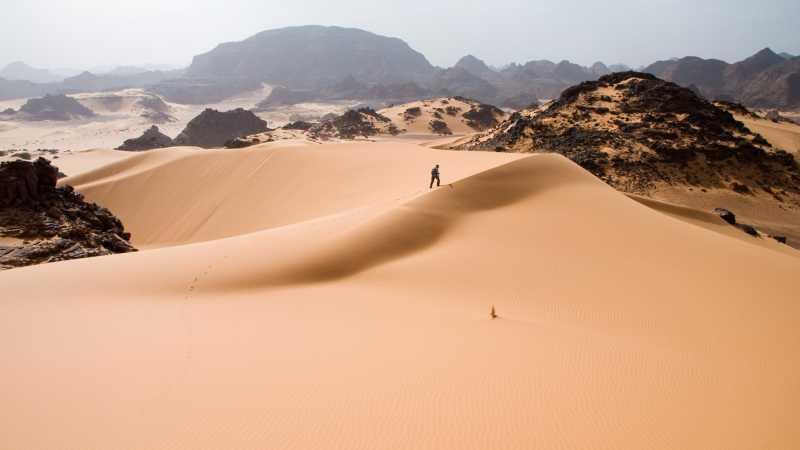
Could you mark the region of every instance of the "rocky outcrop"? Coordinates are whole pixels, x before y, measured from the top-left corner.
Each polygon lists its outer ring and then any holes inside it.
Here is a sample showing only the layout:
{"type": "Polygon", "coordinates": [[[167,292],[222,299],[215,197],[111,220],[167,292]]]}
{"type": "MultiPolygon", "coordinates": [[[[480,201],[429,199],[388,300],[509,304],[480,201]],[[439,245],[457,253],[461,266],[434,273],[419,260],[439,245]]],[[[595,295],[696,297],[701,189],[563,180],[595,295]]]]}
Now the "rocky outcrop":
{"type": "Polygon", "coordinates": [[[736,225],[736,217],[734,213],[726,209],[722,208],[714,208],[713,213],[719,216],[723,220],[731,225],[736,225]]]}
{"type": "Polygon", "coordinates": [[[762,138],[748,129],[728,112],[703,99],[690,90],[643,73],[628,72],[613,74],[569,88],[555,101],[544,107],[515,114],[508,120],[460,147],[466,149],[523,152],[556,152],[566,156],[622,191],[647,195],[661,188],[679,186],[702,189],[724,189],[743,195],[762,197],[769,201],[800,205],[800,169],[791,154],[772,147],[762,138]]]}
{"type": "Polygon", "coordinates": [[[41,263],[135,251],[129,242],[130,234],[125,232],[123,225],[110,211],[95,204],[85,202],[83,196],[68,186],[56,187],[59,171],[42,157],[33,162],[18,160],[0,163],[0,237],[16,243],[0,246],[0,270],[41,263]]]}
{"type": "Polygon", "coordinates": [[[443,135],[452,135],[453,133],[449,128],[446,122],[442,121],[443,120],[433,119],[429,124],[430,131],[436,134],[443,135]]]}
{"type": "Polygon", "coordinates": [[[307,132],[310,137],[321,139],[329,139],[334,138],[345,139],[366,138],[380,134],[388,134],[395,135],[400,132],[392,123],[390,119],[378,113],[370,108],[362,108],[355,110],[349,110],[343,114],[332,119],[313,125],[307,132]]]}
{"type": "Polygon", "coordinates": [[[144,132],[140,137],[126,140],[124,142],[117,150],[132,151],[142,151],[172,146],[172,139],[161,132],[158,127],[154,125],[144,132]]]}
{"type": "MultiPolygon", "coordinates": [[[[491,105],[485,104],[476,104],[478,105],[473,105],[471,109],[463,114],[464,119],[466,119],[469,126],[478,131],[483,131],[492,128],[498,124],[498,117],[504,116],[503,111],[491,105]]],[[[460,99],[469,103],[470,99],[460,99]]]]}
{"type": "Polygon", "coordinates": [[[76,100],[65,95],[45,95],[44,97],[31,99],[26,102],[16,113],[13,118],[17,120],[34,121],[67,121],[75,119],[82,119],[94,117],[95,113],[81,104],[76,100]]]}
{"type": "Polygon", "coordinates": [[[211,109],[207,109],[188,123],[186,127],[173,141],[173,145],[180,146],[196,146],[206,148],[222,147],[228,141],[237,138],[267,131],[267,123],[251,112],[240,108],[234,110],[223,112],[211,109]]]}

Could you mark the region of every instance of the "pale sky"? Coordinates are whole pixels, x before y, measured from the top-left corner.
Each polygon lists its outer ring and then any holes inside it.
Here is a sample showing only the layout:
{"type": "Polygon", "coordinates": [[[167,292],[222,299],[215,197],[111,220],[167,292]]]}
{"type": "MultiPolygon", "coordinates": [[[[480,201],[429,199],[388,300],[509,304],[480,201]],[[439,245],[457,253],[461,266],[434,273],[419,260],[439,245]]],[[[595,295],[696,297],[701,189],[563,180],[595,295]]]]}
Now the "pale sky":
{"type": "Polygon", "coordinates": [[[403,39],[437,66],[451,66],[464,54],[473,54],[494,65],[538,59],[569,60],[586,65],[598,60],[608,63],[622,62],[635,66],[673,57],[690,55],[719,58],[733,63],[767,46],[778,52],[800,53],[800,0],[636,0],[600,1],[594,0],[502,1],[450,0],[294,0],[0,0],[0,67],[18,59],[38,67],[89,68],[99,66],[150,64],[187,65],[195,54],[206,52],[221,42],[241,40],[260,31],[288,26],[314,24],[353,27],[403,39]]]}

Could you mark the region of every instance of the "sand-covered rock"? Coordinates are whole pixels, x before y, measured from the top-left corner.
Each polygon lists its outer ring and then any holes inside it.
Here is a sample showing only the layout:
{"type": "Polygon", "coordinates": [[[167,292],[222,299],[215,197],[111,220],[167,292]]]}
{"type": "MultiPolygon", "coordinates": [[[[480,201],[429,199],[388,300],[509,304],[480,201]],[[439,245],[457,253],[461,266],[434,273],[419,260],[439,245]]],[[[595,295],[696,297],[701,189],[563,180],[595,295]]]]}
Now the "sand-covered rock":
{"type": "Polygon", "coordinates": [[[401,132],[424,134],[468,134],[489,129],[506,119],[508,114],[496,107],[463,97],[456,96],[435,98],[390,106],[379,111],[381,115],[388,117],[401,132]]]}
{"type": "Polygon", "coordinates": [[[142,151],[171,146],[173,140],[168,136],[160,132],[159,128],[154,125],[144,132],[140,137],[126,140],[124,142],[117,150],[134,151],[142,151]]]}
{"type": "Polygon", "coordinates": [[[329,139],[334,138],[345,139],[366,138],[380,134],[397,135],[399,131],[388,117],[381,114],[370,108],[366,107],[355,110],[349,110],[341,115],[329,120],[325,120],[318,124],[314,125],[307,130],[308,134],[315,138],[329,139]]]}
{"type": "Polygon", "coordinates": [[[184,130],[174,139],[173,144],[179,146],[196,146],[206,148],[222,147],[226,142],[236,138],[267,131],[267,123],[252,112],[239,108],[234,110],[223,112],[212,109],[207,109],[189,122],[184,130]]]}
{"type": "Polygon", "coordinates": [[[40,158],[33,162],[19,160],[0,163],[0,236],[5,244],[0,246],[0,270],[42,263],[127,252],[136,250],[129,244],[130,234],[125,232],[123,225],[110,211],[95,204],[85,202],[82,196],[68,186],[56,187],[59,171],[44,158],[40,158]]]}

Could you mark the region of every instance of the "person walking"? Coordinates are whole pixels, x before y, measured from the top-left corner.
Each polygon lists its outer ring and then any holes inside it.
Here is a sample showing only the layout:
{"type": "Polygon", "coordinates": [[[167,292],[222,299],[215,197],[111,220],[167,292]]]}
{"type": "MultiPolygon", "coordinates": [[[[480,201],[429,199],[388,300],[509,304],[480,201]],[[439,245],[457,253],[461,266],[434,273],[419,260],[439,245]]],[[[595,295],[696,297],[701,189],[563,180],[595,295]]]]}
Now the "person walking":
{"type": "Polygon", "coordinates": [[[431,180],[430,184],[429,189],[432,189],[434,181],[436,181],[438,188],[440,185],[440,177],[439,166],[437,163],[434,168],[431,171],[431,180]]]}

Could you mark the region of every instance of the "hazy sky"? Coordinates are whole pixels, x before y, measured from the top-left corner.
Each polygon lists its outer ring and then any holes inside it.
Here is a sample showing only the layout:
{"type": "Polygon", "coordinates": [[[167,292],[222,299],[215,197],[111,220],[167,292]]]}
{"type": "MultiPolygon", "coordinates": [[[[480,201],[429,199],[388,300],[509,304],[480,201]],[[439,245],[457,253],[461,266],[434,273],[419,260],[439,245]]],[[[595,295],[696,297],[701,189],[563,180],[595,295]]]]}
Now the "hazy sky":
{"type": "Polygon", "coordinates": [[[97,66],[149,64],[187,65],[194,55],[212,49],[217,43],[240,40],[265,29],[308,24],[336,25],[361,28],[384,35],[402,38],[436,65],[449,66],[469,52],[494,65],[538,59],[568,59],[586,65],[598,60],[639,65],[670,57],[692,55],[737,61],[764,47],[800,54],[800,0],[620,0],[616,1],[576,0],[523,1],[417,0],[93,0],[1,0],[3,14],[0,19],[0,66],[19,59],[39,67],[87,68],[97,66]]]}

